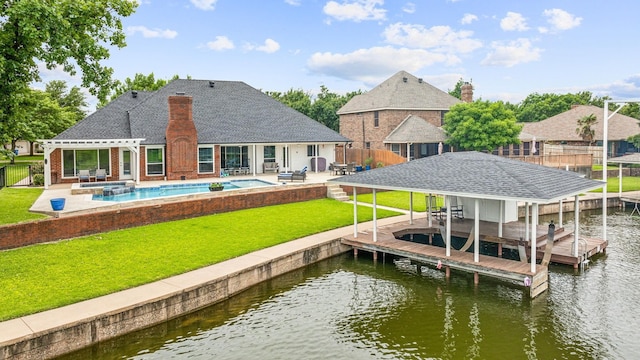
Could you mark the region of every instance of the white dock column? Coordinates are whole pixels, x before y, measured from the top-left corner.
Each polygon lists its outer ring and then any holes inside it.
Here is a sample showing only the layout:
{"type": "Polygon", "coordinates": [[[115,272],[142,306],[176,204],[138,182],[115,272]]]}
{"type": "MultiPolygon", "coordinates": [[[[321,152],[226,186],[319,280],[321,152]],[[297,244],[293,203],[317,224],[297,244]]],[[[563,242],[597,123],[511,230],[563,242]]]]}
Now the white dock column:
{"type": "Polygon", "coordinates": [[[446,218],[446,238],[445,242],[446,246],[446,256],[449,257],[451,256],[451,219],[450,196],[446,195],[448,196],[445,196],[446,218]]]}
{"type": "Polygon", "coordinates": [[[530,205],[527,201],[525,204],[525,236],[524,240],[527,242],[529,241],[529,237],[530,211],[530,205]]]}
{"type": "Polygon", "coordinates": [[[479,226],[480,226],[479,219],[479,201],[476,197],[474,204],[475,209],[474,210],[474,262],[479,262],[479,258],[480,238],[479,240],[480,235],[479,226]]]}
{"type": "Polygon", "coordinates": [[[373,189],[373,241],[377,243],[377,200],[376,189],[373,189]]]}
{"type": "Polygon", "coordinates": [[[410,215],[410,222],[408,222],[412,225],[414,223],[413,218],[413,192],[410,192],[410,205],[409,209],[410,215]]]}
{"type": "Polygon", "coordinates": [[[577,257],[578,255],[579,239],[579,196],[577,195],[575,196],[574,215],[574,243],[573,256],[577,257]]]}
{"type": "Polygon", "coordinates": [[[537,234],[538,212],[538,203],[534,203],[532,207],[531,236],[531,272],[535,274],[536,272],[536,267],[537,255],[536,251],[537,245],[537,234]]]}
{"type": "Polygon", "coordinates": [[[356,187],[352,187],[353,189],[353,202],[354,210],[353,208],[354,218],[354,238],[357,238],[358,230],[358,220],[357,201],[357,194],[356,187]]]}
{"type": "MultiPolygon", "coordinates": [[[[499,216],[498,234],[498,238],[503,236],[503,226],[505,215],[504,217],[505,207],[505,202],[506,201],[502,200],[500,201],[499,216]]],[[[478,212],[478,210],[475,211],[478,212]]]]}
{"type": "Polygon", "coordinates": [[[427,199],[426,195],[425,197],[427,200],[427,201],[428,207],[427,205],[428,212],[427,217],[428,215],[428,226],[431,228],[433,226],[432,217],[432,194],[429,194],[427,199]]]}

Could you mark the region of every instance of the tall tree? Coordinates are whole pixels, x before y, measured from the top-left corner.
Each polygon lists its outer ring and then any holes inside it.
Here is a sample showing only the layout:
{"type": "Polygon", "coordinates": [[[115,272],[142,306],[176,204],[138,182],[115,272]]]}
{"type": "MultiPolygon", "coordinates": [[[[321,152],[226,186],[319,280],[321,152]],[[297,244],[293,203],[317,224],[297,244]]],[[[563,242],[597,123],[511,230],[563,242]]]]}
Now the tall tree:
{"type": "Polygon", "coordinates": [[[121,17],[131,16],[137,6],[137,2],[128,0],[101,0],[97,1],[79,0],[9,0],[0,5],[0,95],[0,134],[6,134],[13,131],[11,127],[15,125],[13,118],[19,113],[18,105],[22,98],[29,95],[29,84],[40,80],[38,67],[41,62],[49,69],[59,66],[66,72],[74,76],[79,70],[82,75],[82,86],[87,88],[100,99],[105,99],[112,85],[111,77],[113,70],[100,63],[109,57],[109,47],[114,46],[120,48],[125,46],[125,37],[122,27],[121,17]]]}
{"type": "Polygon", "coordinates": [[[460,103],[453,106],[445,116],[443,128],[448,136],[447,143],[463,150],[490,151],[498,147],[511,144],[516,144],[520,142],[518,138],[522,127],[516,121],[514,113],[505,107],[504,103],[478,100],[471,103],[460,103]]]}
{"type": "Polygon", "coordinates": [[[461,78],[460,78],[453,89],[448,91],[449,94],[459,99],[462,99],[461,95],[461,91],[462,87],[465,83],[463,79],[461,78]]]}
{"type": "Polygon", "coordinates": [[[72,87],[67,93],[67,85],[65,81],[59,80],[54,80],[46,84],[45,92],[47,92],[51,98],[57,102],[59,106],[67,111],[74,113],[75,122],[82,120],[86,115],[86,109],[88,105],[85,96],[79,87],[76,86],[72,87]]]}
{"type": "Polygon", "coordinates": [[[330,128],[335,131],[339,131],[339,116],[336,112],[349,101],[352,97],[361,93],[360,90],[348,93],[344,95],[340,95],[329,91],[326,86],[322,85],[320,93],[317,96],[311,107],[311,113],[310,117],[330,128]]]}
{"type": "Polygon", "coordinates": [[[576,121],[578,126],[575,133],[582,137],[582,139],[586,141],[590,144],[593,142],[593,138],[595,134],[595,130],[591,127],[597,122],[597,118],[592,112],[592,114],[584,116],[576,121]]]}
{"type": "Polygon", "coordinates": [[[535,122],[543,120],[561,113],[570,110],[572,105],[593,105],[602,107],[604,103],[603,98],[594,97],[592,93],[588,91],[572,94],[559,94],[547,93],[543,94],[535,93],[528,95],[516,108],[516,117],[519,122],[535,122]]]}
{"type": "Polygon", "coordinates": [[[284,93],[267,91],[266,94],[286,105],[308,116],[311,116],[311,109],[312,103],[311,98],[311,94],[300,89],[295,90],[291,89],[284,93]]]}
{"type": "MultiPolygon", "coordinates": [[[[156,79],[153,73],[146,75],[140,73],[136,73],[133,79],[127,78],[123,81],[116,80],[108,100],[100,101],[97,107],[102,107],[111,101],[112,101],[126,92],[131,90],[150,91],[155,91],[163,87],[172,80],[179,79],[177,74],[168,80],[164,79],[156,79]]],[[[187,76],[188,80],[191,76],[187,76]]]]}

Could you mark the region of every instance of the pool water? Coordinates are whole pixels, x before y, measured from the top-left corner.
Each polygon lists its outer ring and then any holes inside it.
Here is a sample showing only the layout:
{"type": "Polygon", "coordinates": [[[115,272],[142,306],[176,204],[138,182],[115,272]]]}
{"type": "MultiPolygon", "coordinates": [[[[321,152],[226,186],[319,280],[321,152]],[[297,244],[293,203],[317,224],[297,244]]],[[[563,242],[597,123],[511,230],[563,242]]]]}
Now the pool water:
{"type": "MultiPolygon", "coordinates": [[[[181,195],[186,195],[199,193],[210,192],[209,187],[210,182],[205,183],[192,183],[164,185],[153,187],[136,188],[134,192],[108,196],[98,195],[93,195],[92,200],[103,201],[114,201],[119,202],[157,198],[181,195]]],[[[245,188],[249,188],[269,186],[276,185],[262,180],[249,179],[245,180],[235,180],[223,181],[224,191],[245,188]]]]}

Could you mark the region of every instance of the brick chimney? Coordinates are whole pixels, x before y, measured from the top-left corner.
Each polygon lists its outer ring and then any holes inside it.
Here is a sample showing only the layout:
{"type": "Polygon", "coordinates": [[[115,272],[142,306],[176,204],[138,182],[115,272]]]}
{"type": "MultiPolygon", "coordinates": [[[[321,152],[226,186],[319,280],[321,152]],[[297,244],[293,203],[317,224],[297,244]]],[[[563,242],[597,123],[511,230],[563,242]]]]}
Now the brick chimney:
{"type": "Polygon", "coordinates": [[[166,131],[166,155],[167,173],[166,175],[168,180],[175,180],[198,179],[198,174],[197,154],[198,148],[197,131],[193,122],[192,109],[192,96],[177,95],[168,97],[169,115],[169,119],[166,131]]]}
{"type": "Polygon", "coordinates": [[[473,102],[473,87],[469,82],[465,82],[461,87],[461,100],[464,102],[469,103],[473,102]]]}

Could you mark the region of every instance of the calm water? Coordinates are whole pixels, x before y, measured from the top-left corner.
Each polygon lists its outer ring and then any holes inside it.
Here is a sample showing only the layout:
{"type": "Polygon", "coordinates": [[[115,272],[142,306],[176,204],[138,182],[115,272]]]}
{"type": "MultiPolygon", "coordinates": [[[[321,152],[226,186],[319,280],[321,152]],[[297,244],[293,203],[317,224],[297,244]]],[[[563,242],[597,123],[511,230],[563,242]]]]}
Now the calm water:
{"type": "MultiPolygon", "coordinates": [[[[68,356],[63,359],[419,359],[637,359],[640,355],[640,287],[640,217],[614,211],[608,219],[610,245],[607,254],[596,259],[583,272],[577,273],[565,266],[552,266],[549,291],[532,301],[521,289],[482,277],[479,287],[474,287],[472,275],[454,272],[447,282],[442,271],[427,267],[418,275],[414,266],[396,264],[389,258],[376,264],[362,254],[357,260],[347,255],[326,261],[257,286],[229,300],[185,317],[104,343],[68,356]]],[[[584,213],[581,222],[582,235],[601,236],[601,217],[596,213],[584,213]]]]}
{"type": "MultiPolygon", "coordinates": [[[[163,185],[155,187],[150,187],[136,188],[134,192],[109,196],[97,195],[93,195],[92,200],[105,201],[114,201],[118,202],[156,198],[209,192],[209,183],[187,183],[181,184],[163,185]]],[[[224,191],[244,188],[248,188],[268,186],[272,186],[276,184],[260,180],[250,179],[248,180],[235,180],[221,181],[224,186],[224,191]]]]}

